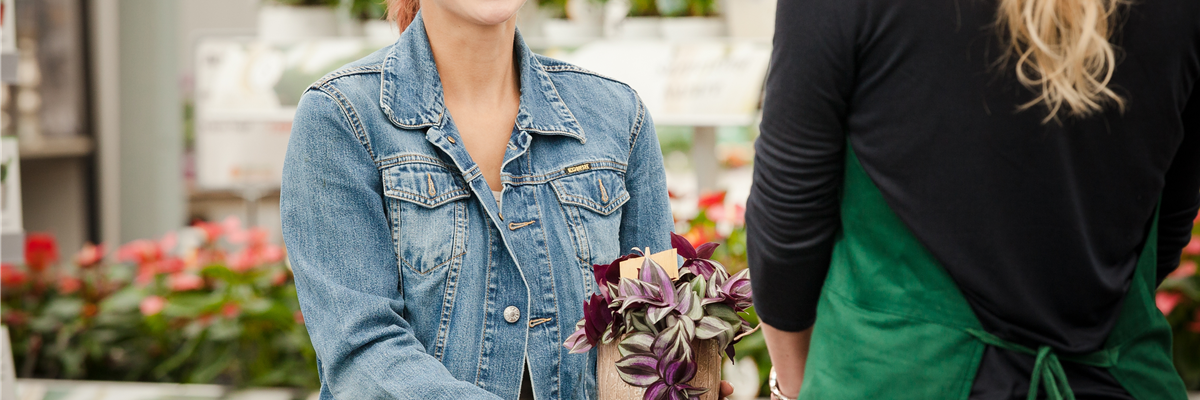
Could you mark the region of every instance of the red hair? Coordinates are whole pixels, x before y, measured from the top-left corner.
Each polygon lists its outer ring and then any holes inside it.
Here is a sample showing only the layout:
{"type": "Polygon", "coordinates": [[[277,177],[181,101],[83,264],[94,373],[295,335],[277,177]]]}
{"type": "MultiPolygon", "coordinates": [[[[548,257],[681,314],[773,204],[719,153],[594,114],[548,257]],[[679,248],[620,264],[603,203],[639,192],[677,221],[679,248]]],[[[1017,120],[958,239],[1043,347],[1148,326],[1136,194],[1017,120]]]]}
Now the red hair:
{"type": "Polygon", "coordinates": [[[415,17],[420,8],[419,0],[386,0],[387,10],[386,14],[389,21],[393,21],[399,28],[402,33],[415,17]]]}

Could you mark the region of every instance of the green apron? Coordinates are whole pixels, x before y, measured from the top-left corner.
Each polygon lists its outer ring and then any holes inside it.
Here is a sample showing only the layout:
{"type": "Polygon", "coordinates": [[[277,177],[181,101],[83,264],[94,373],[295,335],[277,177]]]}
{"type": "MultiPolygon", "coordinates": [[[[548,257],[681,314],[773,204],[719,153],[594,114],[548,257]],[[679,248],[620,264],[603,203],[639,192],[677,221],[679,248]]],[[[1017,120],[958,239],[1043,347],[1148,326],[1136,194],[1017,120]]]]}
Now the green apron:
{"type": "Polygon", "coordinates": [[[1149,234],[1118,320],[1102,351],[1082,356],[1057,355],[1047,346],[1034,349],[1008,342],[985,332],[955,283],[929,251],[911,233],[905,224],[892,212],[848,145],[841,212],[843,230],[835,245],[831,265],[821,296],[800,399],[968,399],[985,347],[989,345],[1036,356],[1029,398],[1074,399],[1060,362],[1074,362],[1104,368],[1136,399],[1186,399],[1185,387],[1171,364],[1171,330],[1154,303],[1156,263],[1157,215],[1149,234]]]}

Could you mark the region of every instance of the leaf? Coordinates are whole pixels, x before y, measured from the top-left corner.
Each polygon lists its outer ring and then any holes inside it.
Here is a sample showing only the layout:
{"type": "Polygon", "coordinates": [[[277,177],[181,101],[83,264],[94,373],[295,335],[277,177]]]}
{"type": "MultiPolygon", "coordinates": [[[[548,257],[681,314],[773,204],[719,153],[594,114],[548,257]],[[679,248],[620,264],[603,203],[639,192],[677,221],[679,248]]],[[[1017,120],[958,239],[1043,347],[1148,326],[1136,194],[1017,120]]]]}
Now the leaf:
{"type": "Polygon", "coordinates": [[[564,347],[569,348],[569,353],[574,354],[585,353],[593,347],[588,341],[585,333],[583,329],[579,329],[570,335],[564,342],[564,347]]]}
{"type": "Polygon", "coordinates": [[[711,339],[729,330],[733,329],[732,325],[720,318],[713,316],[704,316],[699,322],[696,328],[696,338],[701,339],[711,339]]]}
{"type": "Polygon", "coordinates": [[[688,360],[673,360],[666,362],[660,362],[659,367],[662,380],[669,385],[673,386],[685,383],[691,380],[695,375],[697,367],[694,361],[688,360]]]}
{"type": "Polygon", "coordinates": [[[719,245],[718,243],[708,242],[710,243],[705,243],[697,247],[695,251],[696,255],[692,258],[706,259],[710,259],[712,255],[715,250],[719,245]]]}
{"type": "Polygon", "coordinates": [[[671,387],[660,381],[648,386],[644,394],[643,400],[669,400],[670,398],[671,387]]]}
{"type": "Polygon", "coordinates": [[[618,343],[618,352],[624,357],[634,354],[650,354],[652,345],[654,341],[654,336],[648,333],[638,332],[627,336],[618,343]]]}
{"type": "Polygon", "coordinates": [[[686,259],[697,258],[697,251],[687,239],[679,235],[672,232],[671,235],[671,241],[672,247],[676,249],[679,255],[686,259]]]}
{"type": "Polygon", "coordinates": [[[624,357],[615,363],[619,374],[623,381],[631,385],[642,387],[646,387],[651,385],[660,380],[657,371],[657,361],[653,356],[642,354],[636,354],[624,357]]]}

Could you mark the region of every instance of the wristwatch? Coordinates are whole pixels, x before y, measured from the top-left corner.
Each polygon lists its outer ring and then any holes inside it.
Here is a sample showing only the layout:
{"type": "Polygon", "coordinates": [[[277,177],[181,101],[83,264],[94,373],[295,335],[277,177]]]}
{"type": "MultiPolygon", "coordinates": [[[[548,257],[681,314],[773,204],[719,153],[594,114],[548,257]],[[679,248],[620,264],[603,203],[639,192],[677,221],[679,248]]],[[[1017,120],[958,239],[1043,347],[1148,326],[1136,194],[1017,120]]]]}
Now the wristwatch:
{"type": "Polygon", "coordinates": [[[777,375],[776,371],[774,367],[772,367],[769,374],[768,384],[773,400],[796,400],[796,398],[790,398],[784,395],[778,386],[777,375]]]}

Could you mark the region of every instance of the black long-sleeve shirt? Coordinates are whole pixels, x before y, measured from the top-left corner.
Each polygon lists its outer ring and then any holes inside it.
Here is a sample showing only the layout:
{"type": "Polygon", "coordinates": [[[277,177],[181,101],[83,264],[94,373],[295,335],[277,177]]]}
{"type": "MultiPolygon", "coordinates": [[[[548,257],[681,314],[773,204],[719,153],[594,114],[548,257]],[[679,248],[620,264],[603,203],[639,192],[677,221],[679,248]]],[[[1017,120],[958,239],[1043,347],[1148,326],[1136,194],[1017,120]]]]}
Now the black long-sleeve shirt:
{"type": "MultiPolygon", "coordinates": [[[[945,267],[986,329],[1019,344],[1048,345],[1065,354],[1099,350],[1114,325],[1156,206],[1161,203],[1158,249],[1159,279],[1175,268],[1200,204],[1200,96],[1195,91],[1200,73],[1200,2],[1191,0],[1140,1],[1121,9],[1121,26],[1112,41],[1119,47],[1118,60],[1110,86],[1128,102],[1124,113],[1115,108],[1088,118],[1061,117],[1060,122],[1043,123],[1046,107],[1016,110],[1036,95],[1017,81],[1013,62],[998,62],[1006,47],[995,21],[997,0],[779,0],[774,43],[747,219],[749,254],[757,310],[763,321],[779,329],[797,331],[811,327],[839,225],[839,194],[847,140],[894,212],[945,267]]],[[[981,366],[972,399],[1024,397],[1033,358],[989,349],[981,366]]],[[[1128,398],[1105,371],[1066,363],[1069,380],[1080,396],[1128,398]]]]}

